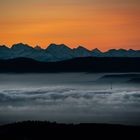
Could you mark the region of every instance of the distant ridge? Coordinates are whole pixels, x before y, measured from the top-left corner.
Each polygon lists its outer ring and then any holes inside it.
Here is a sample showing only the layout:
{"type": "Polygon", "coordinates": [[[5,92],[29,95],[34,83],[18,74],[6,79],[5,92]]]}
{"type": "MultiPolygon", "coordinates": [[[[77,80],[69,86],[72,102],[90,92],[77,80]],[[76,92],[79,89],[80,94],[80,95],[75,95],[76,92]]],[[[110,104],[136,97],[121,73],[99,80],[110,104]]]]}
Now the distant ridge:
{"type": "Polygon", "coordinates": [[[98,48],[96,48],[90,51],[82,46],[72,49],[67,46],[64,44],[56,45],[58,44],[51,44],[45,49],[43,49],[39,46],[33,47],[26,44],[20,43],[16,44],[15,44],[10,48],[4,45],[0,46],[0,58],[1,60],[5,60],[17,58],[23,57],[26,58],[30,58],[38,61],[47,62],[51,62],[67,60],[80,57],[128,57],[132,58],[135,57],[140,57],[140,50],[136,50],[130,49],[129,50],[121,49],[115,50],[117,49],[111,49],[105,52],[101,52],[98,48]]]}
{"type": "Polygon", "coordinates": [[[78,57],[80,58],[75,58],[68,60],[53,62],[43,62],[37,61],[33,59],[25,58],[18,58],[7,60],[0,60],[0,73],[44,73],[48,73],[67,72],[80,72],[99,73],[114,73],[133,72],[140,72],[140,58],[136,58],[116,57],[78,57]]]}

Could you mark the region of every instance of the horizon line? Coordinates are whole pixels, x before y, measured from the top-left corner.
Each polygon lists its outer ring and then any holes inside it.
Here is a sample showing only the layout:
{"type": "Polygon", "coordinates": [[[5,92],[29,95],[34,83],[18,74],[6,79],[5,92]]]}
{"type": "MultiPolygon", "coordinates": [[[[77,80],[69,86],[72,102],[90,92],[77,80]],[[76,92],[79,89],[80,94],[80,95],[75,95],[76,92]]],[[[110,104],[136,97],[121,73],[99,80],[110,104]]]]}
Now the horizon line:
{"type": "Polygon", "coordinates": [[[34,48],[39,47],[43,50],[47,49],[50,45],[55,45],[59,46],[64,45],[69,48],[73,50],[73,49],[77,49],[78,47],[82,47],[88,50],[88,51],[92,51],[97,49],[98,50],[103,53],[108,51],[111,50],[116,50],[116,51],[120,50],[124,50],[129,51],[129,50],[140,51],[140,49],[131,49],[133,48],[126,49],[122,47],[120,48],[113,48],[113,47],[109,49],[105,50],[107,51],[101,51],[103,50],[96,47],[91,49],[89,49],[86,47],[82,45],[78,45],[78,46],[73,48],[69,47],[69,45],[62,43],[52,43],[48,44],[46,48],[41,47],[43,46],[38,45],[32,46],[34,45],[29,45],[29,43],[17,42],[19,43],[15,43],[11,45],[0,44],[0,47],[4,46],[10,49],[15,45],[21,44],[24,45],[34,48]]]}

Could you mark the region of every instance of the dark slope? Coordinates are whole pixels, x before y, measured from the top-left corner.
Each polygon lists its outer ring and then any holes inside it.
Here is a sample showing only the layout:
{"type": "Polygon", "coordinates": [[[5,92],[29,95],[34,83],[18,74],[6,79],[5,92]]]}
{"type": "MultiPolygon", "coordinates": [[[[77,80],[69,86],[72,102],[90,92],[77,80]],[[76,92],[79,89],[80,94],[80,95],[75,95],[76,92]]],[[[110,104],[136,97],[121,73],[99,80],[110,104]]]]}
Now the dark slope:
{"type": "Polygon", "coordinates": [[[28,122],[23,122],[19,123],[11,124],[3,126],[0,127],[0,139],[5,140],[41,140],[54,139],[52,138],[58,139],[62,138],[66,139],[71,138],[73,139],[78,138],[78,139],[81,137],[85,139],[95,139],[104,138],[102,139],[109,138],[113,139],[115,138],[119,138],[119,139],[123,137],[127,138],[128,137],[134,139],[137,137],[138,140],[140,136],[139,135],[140,127],[138,126],[127,126],[119,125],[99,124],[74,124],[61,124],[45,122],[35,121],[26,121],[28,122]]]}
{"type": "Polygon", "coordinates": [[[32,59],[23,58],[19,58],[10,60],[0,60],[0,71],[1,73],[5,72],[24,72],[22,73],[31,72],[73,72],[140,72],[140,58],[111,58],[107,57],[105,58],[89,57],[85,57],[83,58],[77,58],[69,60],[56,62],[39,62],[32,59]]]}

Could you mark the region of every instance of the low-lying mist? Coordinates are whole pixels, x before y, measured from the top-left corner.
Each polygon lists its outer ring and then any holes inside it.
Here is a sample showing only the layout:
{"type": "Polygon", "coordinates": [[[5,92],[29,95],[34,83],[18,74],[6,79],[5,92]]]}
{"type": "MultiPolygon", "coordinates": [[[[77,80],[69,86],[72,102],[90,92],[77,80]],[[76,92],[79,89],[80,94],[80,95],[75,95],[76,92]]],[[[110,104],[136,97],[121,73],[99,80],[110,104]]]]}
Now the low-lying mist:
{"type": "Polygon", "coordinates": [[[123,124],[140,125],[140,88],[139,83],[133,83],[131,79],[138,78],[140,77],[140,74],[103,74],[75,73],[59,73],[57,74],[1,74],[0,77],[0,123],[2,124],[16,121],[31,120],[44,120],[61,122],[68,123],[81,123],[85,122],[92,123],[114,123],[123,124]]]}

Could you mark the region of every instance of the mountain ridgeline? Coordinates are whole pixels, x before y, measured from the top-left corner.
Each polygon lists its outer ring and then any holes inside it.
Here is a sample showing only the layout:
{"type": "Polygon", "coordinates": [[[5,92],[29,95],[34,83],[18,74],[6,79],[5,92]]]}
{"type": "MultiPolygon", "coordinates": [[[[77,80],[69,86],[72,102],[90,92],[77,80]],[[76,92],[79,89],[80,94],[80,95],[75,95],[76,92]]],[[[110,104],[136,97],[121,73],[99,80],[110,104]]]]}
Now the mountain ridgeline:
{"type": "Polygon", "coordinates": [[[0,73],[44,73],[49,73],[68,72],[79,72],[98,73],[114,73],[133,72],[140,72],[140,58],[135,58],[117,57],[78,57],[80,58],[75,58],[68,60],[53,62],[40,62],[32,59],[26,58],[18,58],[7,60],[0,60],[0,73]]]}
{"type": "Polygon", "coordinates": [[[91,50],[91,51],[81,46],[80,46],[76,48],[72,49],[67,46],[63,44],[58,45],[54,44],[50,44],[46,49],[42,49],[41,47],[37,46],[34,48],[26,44],[19,43],[14,45],[10,48],[9,49],[6,45],[0,46],[0,60],[6,60],[20,58],[27,58],[32,59],[43,62],[53,62],[67,60],[76,58],[91,57],[111,57],[109,58],[116,57],[127,57],[134,58],[140,57],[140,50],[135,50],[129,49],[131,50],[119,49],[120,50],[113,49],[109,50],[106,52],[102,52],[98,49],[91,50]]]}

